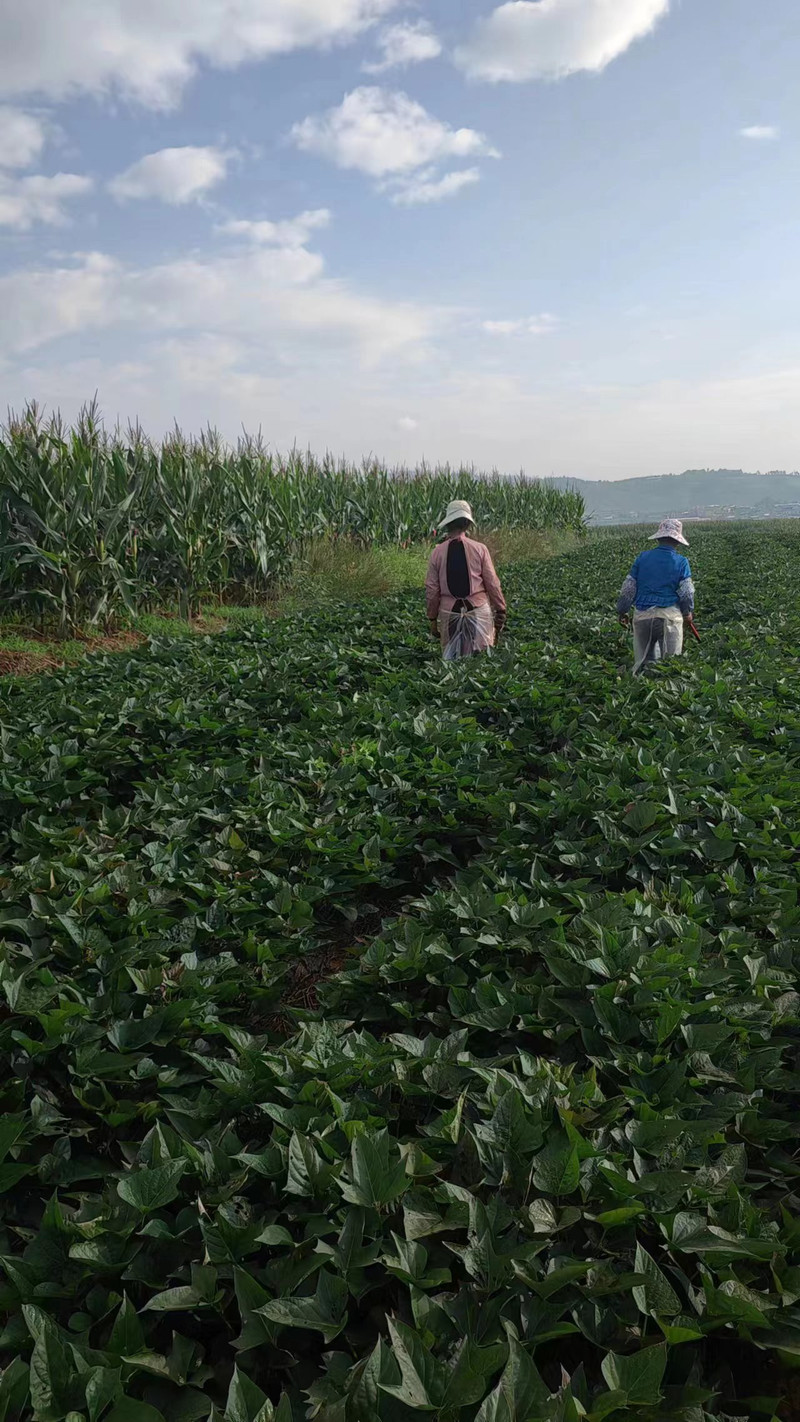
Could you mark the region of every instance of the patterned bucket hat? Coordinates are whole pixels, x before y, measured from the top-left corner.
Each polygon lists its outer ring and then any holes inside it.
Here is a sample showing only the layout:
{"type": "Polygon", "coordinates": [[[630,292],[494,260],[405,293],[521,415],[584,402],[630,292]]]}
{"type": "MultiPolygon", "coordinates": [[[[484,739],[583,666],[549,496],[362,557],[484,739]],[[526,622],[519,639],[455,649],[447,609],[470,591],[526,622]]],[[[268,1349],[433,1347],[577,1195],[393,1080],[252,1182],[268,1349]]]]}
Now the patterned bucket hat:
{"type": "Polygon", "coordinates": [[[662,521],[656,533],[650,537],[650,541],[657,541],[663,539],[671,539],[678,543],[688,547],[688,542],[683,533],[683,525],[681,520],[669,518],[662,521]]]}

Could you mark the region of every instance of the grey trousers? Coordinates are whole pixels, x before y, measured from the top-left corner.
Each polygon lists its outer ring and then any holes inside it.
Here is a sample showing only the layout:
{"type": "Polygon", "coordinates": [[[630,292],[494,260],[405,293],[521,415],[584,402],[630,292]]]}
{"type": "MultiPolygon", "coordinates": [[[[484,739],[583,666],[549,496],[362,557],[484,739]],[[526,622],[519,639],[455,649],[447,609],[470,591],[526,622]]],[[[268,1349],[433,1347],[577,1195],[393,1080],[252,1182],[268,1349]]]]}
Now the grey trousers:
{"type": "Polygon", "coordinates": [[[637,611],[634,617],[634,675],[639,675],[648,664],[682,654],[684,639],[684,625],[683,616],[678,606],[637,611]]]}

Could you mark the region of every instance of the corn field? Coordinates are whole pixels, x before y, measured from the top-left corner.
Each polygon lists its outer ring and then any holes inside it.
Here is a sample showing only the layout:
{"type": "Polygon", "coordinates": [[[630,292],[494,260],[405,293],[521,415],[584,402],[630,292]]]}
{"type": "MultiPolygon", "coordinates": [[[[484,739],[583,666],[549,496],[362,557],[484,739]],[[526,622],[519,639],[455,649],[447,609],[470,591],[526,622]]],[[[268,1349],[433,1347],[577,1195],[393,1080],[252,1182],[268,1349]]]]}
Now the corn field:
{"type": "Polygon", "coordinates": [[[203,599],[256,602],[270,595],[298,562],[312,539],[351,540],[361,545],[421,542],[431,538],[448,500],[461,497],[473,503],[483,532],[501,528],[582,529],[585,514],[582,496],[520,477],[482,476],[470,469],[389,469],[371,461],[355,467],[328,457],[322,460],[295,452],[283,457],[269,453],[259,439],[242,438],[233,450],[212,432],[191,440],[177,433],[156,445],[134,427],[124,436],[107,433],[92,406],[68,429],[57,416],[45,422],[34,405],[0,431],[0,588],[4,609],[58,624],[63,632],[88,624],[108,624],[112,618],[173,604],[188,616],[203,599]]]}

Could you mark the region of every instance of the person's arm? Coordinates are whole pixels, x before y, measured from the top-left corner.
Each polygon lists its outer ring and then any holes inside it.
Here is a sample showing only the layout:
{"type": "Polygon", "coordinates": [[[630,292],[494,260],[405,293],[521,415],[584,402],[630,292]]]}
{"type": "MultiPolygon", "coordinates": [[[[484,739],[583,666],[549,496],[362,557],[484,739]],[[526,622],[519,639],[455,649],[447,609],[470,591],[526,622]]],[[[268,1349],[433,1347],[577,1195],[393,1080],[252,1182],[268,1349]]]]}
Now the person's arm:
{"type": "Polygon", "coordinates": [[[617,603],[617,613],[622,622],[626,621],[635,603],[638,591],[638,582],[637,578],[638,568],[638,558],[632,568],[630,573],[626,578],[623,583],[617,603]]]}
{"type": "Polygon", "coordinates": [[[677,589],[678,605],[684,618],[687,622],[692,619],[695,607],[695,589],[688,560],[683,558],[681,571],[682,577],[677,589]]]}
{"type": "Polygon", "coordinates": [[[493,612],[497,637],[503,632],[507,618],[507,604],[503,593],[501,584],[488,549],[484,547],[481,567],[484,589],[487,595],[493,612]]]}
{"type": "Polygon", "coordinates": [[[495,569],[491,555],[488,549],[484,547],[482,559],[482,576],[485,590],[493,610],[497,614],[505,615],[507,611],[507,606],[499,578],[495,569]]]}
{"type": "Polygon", "coordinates": [[[441,599],[438,549],[433,552],[429,561],[425,584],[426,608],[432,636],[438,636],[438,621],[441,599]]]}

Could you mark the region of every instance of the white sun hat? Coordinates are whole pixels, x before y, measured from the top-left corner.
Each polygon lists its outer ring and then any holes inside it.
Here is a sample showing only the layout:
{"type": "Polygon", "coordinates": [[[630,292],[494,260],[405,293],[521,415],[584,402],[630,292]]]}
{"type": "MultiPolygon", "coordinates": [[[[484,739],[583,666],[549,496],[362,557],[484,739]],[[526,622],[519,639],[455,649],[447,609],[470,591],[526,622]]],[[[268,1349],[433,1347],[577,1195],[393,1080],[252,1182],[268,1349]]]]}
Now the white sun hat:
{"type": "Polygon", "coordinates": [[[657,541],[663,539],[671,539],[676,542],[688,547],[689,544],[683,533],[683,525],[681,520],[669,518],[662,521],[656,533],[650,537],[650,541],[657,541]]]}
{"type": "Polygon", "coordinates": [[[465,501],[457,500],[450,503],[447,508],[445,515],[440,522],[439,527],[443,529],[453,522],[459,520],[465,519],[474,524],[475,520],[470,504],[465,501]]]}

